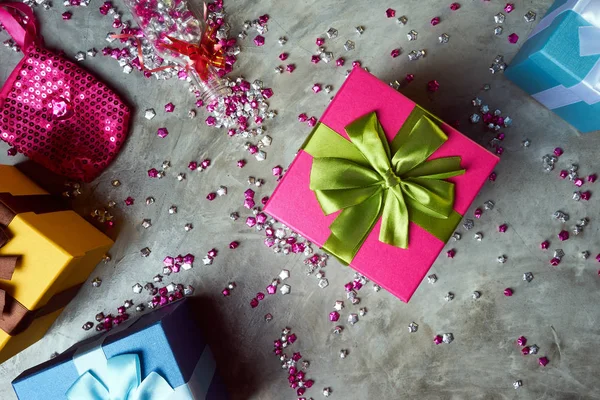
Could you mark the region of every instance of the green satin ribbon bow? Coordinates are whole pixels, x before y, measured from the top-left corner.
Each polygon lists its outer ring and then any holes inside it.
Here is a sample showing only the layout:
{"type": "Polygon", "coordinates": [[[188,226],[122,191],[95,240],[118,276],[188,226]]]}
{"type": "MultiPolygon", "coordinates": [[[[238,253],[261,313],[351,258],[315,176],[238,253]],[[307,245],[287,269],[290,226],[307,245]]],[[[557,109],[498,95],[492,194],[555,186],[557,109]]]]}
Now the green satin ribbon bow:
{"type": "Polygon", "coordinates": [[[449,157],[427,160],[448,138],[430,115],[420,107],[416,107],[390,145],[374,112],[357,119],[345,128],[350,140],[346,140],[324,124],[319,124],[303,149],[314,157],[310,177],[310,189],[315,192],[317,199],[326,215],[342,210],[330,226],[331,234],[323,247],[346,263],[350,263],[381,216],[382,221],[379,241],[401,248],[408,248],[409,222],[413,222],[445,242],[449,238],[462,216],[453,210],[454,200],[454,184],[443,179],[463,174],[465,170],[460,167],[460,157],[449,157]]]}

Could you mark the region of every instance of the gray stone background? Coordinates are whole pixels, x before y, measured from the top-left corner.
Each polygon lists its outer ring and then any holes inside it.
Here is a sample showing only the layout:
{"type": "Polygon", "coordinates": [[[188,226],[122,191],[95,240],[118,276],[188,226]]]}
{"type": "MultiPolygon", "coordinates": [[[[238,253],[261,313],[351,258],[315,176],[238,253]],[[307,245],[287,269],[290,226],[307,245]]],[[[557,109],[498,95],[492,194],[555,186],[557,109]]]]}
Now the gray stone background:
{"type": "MultiPolygon", "coordinates": [[[[246,38],[233,75],[262,80],[276,92],[269,104],[280,114],[265,125],[273,139],[266,161],[257,162],[243,150],[243,140],[204,125],[205,111],[190,121],[186,116],[194,101],[182,82],[146,80],[139,73],[123,74],[115,61],[100,55],[81,64],[118,89],[135,109],[130,137],[118,159],[98,180],[85,186],[74,207],[84,215],[114,199],[118,238],[108,264],[99,264],[92,276],[104,280],[100,289],[87,283],[42,340],[0,366],[0,399],[15,399],[9,382],[20,373],[92,334],[80,328],[99,311],[112,312],[127,299],[144,302],[149,296],[132,294],[131,287],[137,282],[144,283],[160,271],[163,256],[192,252],[199,260],[213,246],[220,254],[210,267],[198,262],[193,270],[182,272],[172,280],[193,285],[207,306],[202,310],[219,366],[234,399],[296,399],[271,345],[284,327],[290,326],[300,339],[289,350],[299,351],[312,363],[306,375],[317,382],[305,397],[321,398],[322,387],[332,387],[334,399],[600,399],[598,373],[599,265],[593,258],[600,250],[598,217],[599,193],[592,185],[593,197],[588,203],[572,201],[573,184],[558,178],[558,170],[577,162],[583,175],[599,171],[600,134],[583,136],[499,75],[491,75],[487,69],[498,53],[509,62],[552,1],[515,1],[516,10],[507,15],[503,35],[495,37],[493,15],[503,10],[504,1],[463,0],[461,10],[450,12],[450,1],[420,0],[390,1],[225,1],[234,35],[245,20],[267,13],[271,16],[265,47],[256,47],[246,38]],[[468,213],[492,199],[497,206],[483,216],[461,241],[447,245],[457,249],[457,257],[449,260],[443,252],[430,271],[440,278],[433,286],[424,281],[407,305],[384,291],[374,292],[370,283],[358,293],[362,303],[353,307],[345,298],[343,284],[351,280],[354,273],[332,259],[324,269],[330,287],[320,289],[314,276],[306,276],[302,255],[275,254],[262,244],[264,235],[228,218],[237,209],[245,219],[248,214],[241,205],[248,175],[264,179],[266,184],[257,190],[257,198],[270,194],[276,185],[270,167],[289,164],[310,129],[296,120],[301,111],[318,117],[328,105],[329,94],[311,92],[313,82],[341,87],[346,69],[328,63],[310,64],[310,56],[316,52],[315,39],[332,26],[339,30],[338,38],[326,41],[326,48],[350,62],[357,59],[383,81],[393,81],[413,72],[416,79],[401,92],[448,121],[460,120],[462,132],[484,145],[493,135],[467,122],[475,95],[514,119],[513,127],[506,129],[505,152],[497,169],[498,181],[486,184],[468,213]],[[268,297],[254,310],[248,302],[285,268],[291,271],[291,294],[268,297]],[[558,208],[572,215],[567,230],[577,219],[588,216],[591,222],[583,234],[560,244],[555,236],[563,226],[550,217],[558,208]],[[546,368],[539,367],[536,356],[522,356],[514,340],[522,334],[551,360],[546,368]],[[328,315],[337,299],[347,303],[341,317],[345,331],[334,336],[328,315]],[[552,173],[544,172],[540,158],[559,145],[566,150],[552,173]],[[273,74],[280,52],[287,51],[298,69],[292,74],[273,74]],[[164,159],[173,165],[164,179],[148,179],[145,171],[160,166],[164,159]],[[187,163],[209,157],[213,165],[205,172],[189,173],[187,163]],[[229,195],[209,203],[204,197],[220,185],[229,187],[229,195]],[[388,6],[409,18],[405,27],[384,16],[388,6]],[[353,327],[345,323],[348,314],[366,306],[368,313],[353,327]],[[433,337],[446,331],[455,334],[453,344],[434,346],[433,337]],[[552,250],[560,247],[567,253],[559,267],[549,266],[552,250]],[[427,57],[411,63],[405,55],[412,49],[427,49],[427,57]],[[229,299],[219,293],[230,280],[238,285],[229,299]],[[439,92],[430,95],[424,87],[433,78],[441,84],[439,92]],[[526,23],[522,17],[530,9],[539,14],[536,22],[526,23]],[[144,109],[151,107],[159,114],[151,122],[143,118],[144,109]],[[165,139],[156,138],[155,131],[165,125],[171,134],[165,139]],[[356,42],[356,50],[347,53],[342,47],[347,38],[356,42]],[[521,38],[516,46],[508,43],[506,36],[515,31],[521,38]],[[165,114],[161,109],[170,100],[177,106],[173,114],[165,114]],[[405,35],[411,29],[418,30],[418,41],[408,42],[405,35]],[[140,225],[142,218],[152,218],[153,227],[145,231],[140,225]],[[441,46],[436,38],[446,31],[451,41],[441,46]],[[545,239],[551,239],[551,250],[544,252],[538,246],[545,239]],[[149,258],[140,258],[140,249],[147,246],[153,251],[149,258]],[[404,54],[393,60],[388,53],[401,46],[404,54]],[[413,321],[420,325],[418,332],[410,334],[406,326],[413,321]],[[135,206],[125,207],[122,201],[128,196],[135,197],[135,206]],[[242,170],[234,166],[241,157],[250,161],[242,170]],[[234,252],[226,248],[233,239],[242,243],[234,252]],[[521,280],[526,271],[536,276],[530,284],[521,280]],[[432,28],[428,20],[439,15],[443,22],[432,28]],[[176,216],[166,212],[171,203],[180,207],[176,216]],[[472,239],[476,230],[485,234],[482,243],[472,239]],[[501,292],[509,286],[516,292],[508,299],[501,292]],[[187,172],[188,180],[177,182],[176,173],[187,172]],[[510,227],[504,235],[496,231],[502,222],[510,227]],[[448,290],[457,296],[450,303],[443,300],[448,290]],[[276,40],[285,34],[289,42],[282,48],[276,40]],[[578,256],[584,249],[593,254],[587,261],[578,256]],[[145,206],[145,197],[155,196],[156,204],[145,206]],[[189,233],[182,229],[187,221],[196,227],[189,233]],[[495,260],[502,253],[509,258],[504,265],[495,260]],[[359,24],[366,28],[361,37],[353,29],[359,24]],[[476,302],[470,296],[475,289],[483,294],[476,302]],[[523,388],[514,390],[512,383],[520,378],[523,388]],[[123,184],[115,189],[109,182],[118,178],[123,184]],[[350,351],[346,359],[339,358],[341,348],[350,351]],[[520,145],[525,138],[532,140],[529,149],[520,145]],[[265,313],[273,313],[273,321],[264,322],[265,313]],[[486,82],[492,86],[486,93],[480,89],[486,82]]],[[[98,14],[99,0],[84,8],[74,8],[72,21],[61,20],[65,8],[57,1],[51,10],[36,9],[47,45],[73,55],[78,51],[103,48],[113,19],[98,14]]],[[[20,55],[0,47],[0,82],[4,82],[20,55]]],[[[16,163],[23,158],[6,156],[3,144],[0,163],[16,163]]],[[[114,4],[124,12],[121,1],[114,4]]]]}

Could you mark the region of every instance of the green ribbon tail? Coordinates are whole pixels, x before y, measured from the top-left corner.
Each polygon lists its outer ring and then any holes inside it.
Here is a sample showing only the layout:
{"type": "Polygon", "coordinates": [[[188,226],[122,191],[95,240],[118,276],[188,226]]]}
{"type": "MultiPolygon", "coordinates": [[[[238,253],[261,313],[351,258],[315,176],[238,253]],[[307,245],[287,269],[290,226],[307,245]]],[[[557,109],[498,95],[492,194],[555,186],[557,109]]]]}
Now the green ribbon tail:
{"type": "Polygon", "coordinates": [[[330,226],[331,234],[323,246],[323,248],[337,257],[346,264],[350,263],[377,222],[381,214],[380,211],[383,205],[383,190],[379,190],[368,199],[361,203],[349,208],[345,208],[332,223],[330,226]]]}

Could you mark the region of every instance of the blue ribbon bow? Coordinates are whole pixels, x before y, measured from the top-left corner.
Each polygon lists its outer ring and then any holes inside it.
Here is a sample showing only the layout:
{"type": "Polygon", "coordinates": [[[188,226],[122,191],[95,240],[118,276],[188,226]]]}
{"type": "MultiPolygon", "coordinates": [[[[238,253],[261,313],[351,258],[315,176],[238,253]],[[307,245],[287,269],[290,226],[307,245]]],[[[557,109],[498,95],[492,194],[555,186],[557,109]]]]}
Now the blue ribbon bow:
{"type": "Polygon", "coordinates": [[[69,389],[66,394],[67,400],[167,400],[175,391],[162,376],[153,371],[142,381],[141,376],[140,360],[137,354],[125,354],[109,358],[104,366],[99,366],[98,371],[90,370],[81,375],[78,379],[69,389]]]}

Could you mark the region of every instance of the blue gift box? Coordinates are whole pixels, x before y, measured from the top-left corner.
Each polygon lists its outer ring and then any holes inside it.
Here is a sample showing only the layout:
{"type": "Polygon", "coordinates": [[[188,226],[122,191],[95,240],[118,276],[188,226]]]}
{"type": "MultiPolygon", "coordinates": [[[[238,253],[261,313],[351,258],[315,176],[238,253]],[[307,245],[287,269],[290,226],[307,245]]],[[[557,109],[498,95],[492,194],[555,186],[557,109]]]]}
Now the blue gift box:
{"type": "Polygon", "coordinates": [[[129,321],[107,333],[78,343],[57,357],[24,372],[11,383],[20,400],[60,399],[71,400],[101,399],[103,396],[93,397],[71,394],[80,393],[83,385],[84,391],[95,385],[110,387],[110,376],[121,382],[128,379],[122,371],[110,369],[126,358],[135,367],[135,359],[139,359],[138,366],[137,379],[148,393],[155,392],[157,396],[145,395],[122,397],[127,399],[196,400],[214,400],[229,399],[220,377],[215,372],[216,366],[213,356],[191,311],[189,301],[183,299],[144,315],[133,321],[129,321]],[[166,388],[172,392],[160,392],[166,388]],[[73,391],[76,383],[80,386],[73,391]],[[170,393],[166,398],[163,393],[170,393]]]}
{"type": "Polygon", "coordinates": [[[507,77],[532,96],[583,133],[600,130],[600,0],[557,0],[531,34],[505,72],[507,77]]]}

